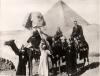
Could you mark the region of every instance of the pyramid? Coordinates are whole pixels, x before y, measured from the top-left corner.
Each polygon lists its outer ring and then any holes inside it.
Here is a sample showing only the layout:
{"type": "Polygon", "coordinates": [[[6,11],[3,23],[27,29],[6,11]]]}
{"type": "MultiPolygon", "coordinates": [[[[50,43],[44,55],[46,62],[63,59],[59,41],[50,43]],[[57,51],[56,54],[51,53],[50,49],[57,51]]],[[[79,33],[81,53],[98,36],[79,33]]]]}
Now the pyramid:
{"type": "Polygon", "coordinates": [[[77,23],[83,26],[87,26],[88,24],[88,22],[80,16],[67,5],[62,1],[59,1],[49,10],[48,11],[45,15],[44,17],[45,17],[47,28],[47,33],[50,33],[48,34],[53,35],[56,31],[58,26],[59,27],[60,27],[63,32],[64,33],[68,32],[71,28],[72,30],[72,28],[74,25],[73,21],[77,20],[79,22],[77,23]]]}

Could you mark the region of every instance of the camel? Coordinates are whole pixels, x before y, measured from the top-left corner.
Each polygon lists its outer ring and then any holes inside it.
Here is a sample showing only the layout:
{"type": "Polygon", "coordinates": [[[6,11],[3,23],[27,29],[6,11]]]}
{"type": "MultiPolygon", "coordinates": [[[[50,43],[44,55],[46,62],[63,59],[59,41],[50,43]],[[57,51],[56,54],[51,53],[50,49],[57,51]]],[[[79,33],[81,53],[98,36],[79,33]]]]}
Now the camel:
{"type": "Polygon", "coordinates": [[[22,51],[23,50],[18,49],[14,41],[16,40],[9,40],[11,41],[6,41],[5,44],[6,45],[10,46],[15,54],[19,56],[19,61],[16,73],[16,75],[26,75],[26,66],[28,59],[27,51],[26,50],[22,51]]]}

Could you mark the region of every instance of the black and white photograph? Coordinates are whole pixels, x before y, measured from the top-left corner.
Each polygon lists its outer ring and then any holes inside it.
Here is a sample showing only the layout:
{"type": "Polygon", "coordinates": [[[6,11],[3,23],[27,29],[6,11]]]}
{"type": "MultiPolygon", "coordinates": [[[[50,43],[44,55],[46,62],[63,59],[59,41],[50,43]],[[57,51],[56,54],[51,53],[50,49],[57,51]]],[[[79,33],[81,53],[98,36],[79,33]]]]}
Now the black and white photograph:
{"type": "Polygon", "coordinates": [[[100,26],[100,20],[99,22],[100,16],[100,12],[99,8],[100,4],[99,0],[0,0],[0,76],[99,76],[100,74],[100,58],[99,60],[100,54],[100,48],[99,50],[100,44],[99,46],[100,40],[99,42],[100,32],[99,30],[100,26]]]}

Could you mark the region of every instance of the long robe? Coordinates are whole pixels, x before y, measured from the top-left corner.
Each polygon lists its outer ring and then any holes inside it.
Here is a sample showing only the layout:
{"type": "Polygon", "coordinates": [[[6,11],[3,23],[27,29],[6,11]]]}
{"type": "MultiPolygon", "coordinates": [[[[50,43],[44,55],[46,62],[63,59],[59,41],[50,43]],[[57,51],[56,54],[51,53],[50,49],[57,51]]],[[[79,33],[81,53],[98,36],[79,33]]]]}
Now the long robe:
{"type": "Polygon", "coordinates": [[[48,68],[49,70],[48,65],[48,56],[50,53],[50,51],[48,50],[41,50],[40,62],[38,71],[39,75],[46,76],[48,76],[48,68]]]}

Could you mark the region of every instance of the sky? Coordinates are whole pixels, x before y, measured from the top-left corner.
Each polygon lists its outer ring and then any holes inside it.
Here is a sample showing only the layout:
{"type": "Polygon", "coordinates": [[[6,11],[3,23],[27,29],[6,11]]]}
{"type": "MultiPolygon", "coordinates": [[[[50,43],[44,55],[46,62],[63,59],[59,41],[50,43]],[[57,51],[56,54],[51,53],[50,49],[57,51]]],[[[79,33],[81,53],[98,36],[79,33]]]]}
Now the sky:
{"type": "MultiPolygon", "coordinates": [[[[0,22],[1,20],[0,25],[0,31],[15,30],[21,30],[25,28],[21,25],[23,25],[28,14],[29,13],[35,11],[39,11],[43,13],[45,15],[46,12],[58,1],[60,0],[1,0],[1,6],[0,15],[1,17],[0,18],[1,18],[0,22]]],[[[99,24],[99,0],[61,0],[63,1],[81,16],[91,24],[99,24]]]]}

